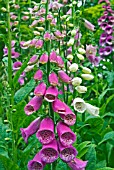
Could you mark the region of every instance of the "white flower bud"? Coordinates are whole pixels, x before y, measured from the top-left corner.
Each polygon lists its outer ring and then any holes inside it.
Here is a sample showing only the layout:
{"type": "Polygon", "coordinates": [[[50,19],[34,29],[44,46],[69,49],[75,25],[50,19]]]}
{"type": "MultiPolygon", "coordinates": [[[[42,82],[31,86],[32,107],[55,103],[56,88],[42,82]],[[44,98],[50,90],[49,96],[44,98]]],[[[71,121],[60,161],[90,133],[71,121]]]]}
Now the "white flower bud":
{"type": "Polygon", "coordinates": [[[36,31],[33,31],[34,35],[40,36],[40,32],[36,31]]]}
{"type": "Polygon", "coordinates": [[[6,12],[8,10],[6,8],[2,7],[1,10],[2,12],[6,12]]]}
{"type": "Polygon", "coordinates": [[[74,24],[70,23],[66,24],[70,27],[74,27],[74,24]]]}
{"type": "Polygon", "coordinates": [[[86,67],[82,67],[82,72],[84,72],[86,74],[90,74],[91,72],[91,70],[90,69],[86,67]]]}
{"type": "Polygon", "coordinates": [[[94,116],[99,116],[99,108],[92,105],[88,103],[86,103],[86,111],[90,114],[94,116]]]}
{"type": "Polygon", "coordinates": [[[78,64],[74,63],[70,65],[72,66],[69,67],[70,72],[76,72],[78,69],[78,64]]]}
{"type": "Polygon", "coordinates": [[[80,77],[76,77],[72,79],[72,85],[74,86],[78,86],[82,83],[82,79],[80,77]]]}
{"type": "Polygon", "coordinates": [[[30,44],[31,40],[28,41],[23,44],[23,47],[26,47],[30,44]]]}
{"type": "Polygon", "coordinates": [[[72,36],[75,36],[76,34],[76,30],[72,30],[71,33],[72,36]]]}
{"type": "Polygon", "coordinates": [[[85,54],[86,52],[83,48],[79,48],[78,51],[80,54],[85,54]]]}
{"type": "Polygon", "coordinates": [[[68,42],[67,44],[68,46],[72,46],[74,43],[74,38],[71,38],[68,42]]]}
{"type": "Polygon", "coordinates": [[[79,60],[84,60],[84,56],[81,54],[77,53],[77,56],[79,60]]]}
{"type": "Polygon", "coordinates": [[[44,27],[35,27],[39,30],[37,31],[44,31],[45,30],[44,27]]]}
{"type": "Polygon", "coordinates": [[[83,86],[77,86],[75,89],[80,93],[86,93],[87,91],[87,87],[83,86]]]}
{"type": "Polygon", "coordinates": [[[75,98],[72,105],[74,106],[74,110],[78,111],[76,112],[84,113],[86,109],[86,104],[84,100],[80,98],[75,98]]]}
{"type": "Polygon", "coordinates": [[[70,53],[67,57],[68,60],[73,60],[73,55],[71,54],[70,53]]]}
{"type": "Polygon", "coordinates": [[[34,65],[30,65],[32,66],[27,66],[24,71],[27,72],[31,71],[34,67],[34,65]]]}
{"type": "Polygon", "coordinates": [[[91,80],[95,77],[93,75],[87,74],[82,74],[81,77],[85,80],[91,80]]]}

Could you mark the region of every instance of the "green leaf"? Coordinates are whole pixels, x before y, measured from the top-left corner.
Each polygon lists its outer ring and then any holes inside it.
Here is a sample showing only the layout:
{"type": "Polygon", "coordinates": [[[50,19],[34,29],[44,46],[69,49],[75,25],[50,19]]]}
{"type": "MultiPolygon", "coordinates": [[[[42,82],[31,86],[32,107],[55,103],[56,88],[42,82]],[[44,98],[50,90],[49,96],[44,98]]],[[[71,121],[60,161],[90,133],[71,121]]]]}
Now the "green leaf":
{"type": "Polygon", "coordinates": [[[96,152],[94,144],[93,146],[92,144],[89,148],[87,153],[85,157],[85,160],[88,160],[88,164],[87,165],[86,170],[95,170],[96,168],[96,152]]]}
{"type": "Polygon", "coordinates": [[[99,168],[107,167],[106,166],[106,160],[105,160],[98,162],[96,165],[97,170],[99,168]]]}
{"type": "Polygon", "coordinates": [[[114,170],[114,168],[106,167],[97,169],[95,170],[114,170]]]}
{"type": "Polygon", "coordinates": [[[105,135],[103,139],[98,145],[99,145],[110,140],[114,141],[114,131],[110,131],[112,132],[109,132],[105,135]]]}
{"type": "Polygon", "coordinates": [[[83,142],[79,144],[78,143],[77,150],[79,152],[83,149],[89,146],[87,145],[91,143],[90,141],[86,141],[84,142],[83,142]]]}
{"type": "Polygon", "coordinates": [[[33,79],[31,79],[26,85],[18,90],[15,94],[14,99],[15,103],[18,103],[25,99],[28,95],[33,89],[35,86],[35,80],[33,79]]]}

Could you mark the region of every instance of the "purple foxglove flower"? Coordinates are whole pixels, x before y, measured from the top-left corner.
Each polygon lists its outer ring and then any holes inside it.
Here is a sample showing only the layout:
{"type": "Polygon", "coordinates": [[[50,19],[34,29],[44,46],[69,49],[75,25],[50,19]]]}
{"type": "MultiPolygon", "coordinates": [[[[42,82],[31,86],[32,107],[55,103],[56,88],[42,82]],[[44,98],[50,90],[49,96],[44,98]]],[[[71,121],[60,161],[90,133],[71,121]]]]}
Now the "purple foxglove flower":
{"type": "Polygon", "coordinates": [[[95,56],[93,55],[89,55],[91,56],[88,56],[89,61],[92,63],[94,62],[95,56]]]}
{"type": "Polygon", "coordinates": [[[102,16],[98,19],[101,19],[103,23],[107,18],[107,16],[103,15],[105,16],[102,16]]]}
{"type": "Polygon", "coordinates": [[[71,130],[66,124],[62,122],[58,122],[57,127],[56,126],[57,130],[57,131],[59,138],[59,139],[62,144],[62,145],[67,146],[71,145],[75,142],[76,138],[76,137],[75,133],[71,131],[71,130]]]}
{"type": "Polygon", "coordinates": [[[45,22],[45,18],[41,17],[40,17],[38,21],[38,23],[44,23],[45,22]]]}
{"type": "Polygon", "coordinates": [[[88,20],[84,19],[84,26],[88,29],[92,31],[96,30],[95,29],[95,26],[90,22],[88,20]]]}
{"type": "Polygon", "coordinates": [[[27,21],[29,18],[29,16],[24,16],[21,18],[23,21],[27,21]]]}
{"type": "Polygon", "coordinates": [[[46,118],[45,118],[41,121],[39,130],[38,131],[36,134],[36,136],[42,144],[47,144],[51,142],[55,137],[54,132],[54,123],[52,119],[48,117],[46,118]]]}
{"type": "Polygon", "coordinates": [[[23,49],[27,49],[28,47],[29,46],[24,46],[24,45],[26,42],[25,41],[21,41],[20,43],[20,47],[23,49]]]}
{"type": "Polygon", "coordinates": [[[114,16],[108,16],[109,21],[113,23],[114,23],[114,16]]]}
{"type": "Polygon", "coordinates": [[[18,58],[20,55],[20,53],[16,52],[13,47],[11,50],[11,57],[14,58],[18,58]]]}
{"type": "Polygon", "coordinates": [[[35,45],[35,48],[39,49],[42,48],[43,44],[43,40],[38,40],[35,45]]]}
{"type": "Polygon", "coordinates": [[[38,60],[38,56],[37,55],[33,55],[30,59],[28,63],[28,65],[30,65],[35,64],[38,60]]]}
{"type": "Polygon", "coordinates": [[[57,141],[54,139],[51,143],[44,145],[43,146],[43,147],[40,152],[41,160],[46,163],[51,163],[55,161],[58,157],[58,148],[57,141]]]}
{"type": "Polygon", "coordinates": [[[13,68],[14,72],[15,71],[19,70],[22,65],[22,63],[18,61],[16,61],[15,63],[14,61],[13,68]]]}
{"type": "Polygon", "coordinates": [[[100,48],[99,51],[100,56],[103,56],[104,54],[104,48],[100,48]]]}
{"type": "Polygon", "coordinates": [[[4,54],[4,56],[8,55],[8,48],[6,46],[3,50],[4,54]]]}
{"type": "Polygon", "coordinates": [[[53,15],[49,14],[47,16],[47,20],[50,21],[54,20],[53,19],[53,15]]]}
{"type": "Polygon", "coordinates": [[[61,71],[58,71],[58,75],[62,82],[67,83],[69,84],[71,81],[71,77],[69,77],[63,70],[59,70],[61,71]]]}
{"type": "Polygon", "coordinates": [[[100,37],[101,40],[106,40],[107,36],[107,34],[106,33],[102,33],[100,37]]]}
{"type": "Polygon", "coordinates": [[[107,56],[110,54],[111,54],[112,50],[112,47],[110,46],[106,46],[104,49],[104,55],[107,56]]]}
{"type": "Polygon", "coordinates": [[[56,25],[56,21],[57,20],[53,19],[50,24],[51,26],[55,26],[56,25]]]}
{"type": "Polygon", "coordinates": [[[41,107],[43,99],[44,98],[40,97],[34,96],[36,97],[33,97],[25,107],[24,110],[27,115],[31,115],[32,113],[36,111],[41,107]]]}
{"type": "Polygon", "coordinates": [[[98,21],[98,25],[101,25],[103,21],[101,21],[103,20],[99,18],[98,21]]]}
{"type": "Polygon", "coordinates": [[[44,40],[47,41],[51,40],[51,34],[48,32],[47,31],[44,35],[44,40]]]}
{"type": "Polygon", "coordinates": [[[106,42],[106,40],[104,40],[100,39],[99,42],[100,46],[105,46],[106,42]]]}
{"type": "Polygon", "coordinates": [[[64,66],[64,62],[62,58],[63,57],[57,56],[57,63],[58,67],[63,68],[64,66]]]}
{"type": "Polygon", "coordinates": [[[58,141],[58,143],[60,155],[59,155],[62,160],[66,162],[69,162],[75,158],[78,152],[77,151],[73,146],[64,146],[61,144],[62,143],[58,141]]]}
{"type": "Polygon", "coordinates": [[[56,99],[52,104],[53,111],[58,113],[61,114],[65,114],[66,111],[64,103],[58,99],[56,99]]]}
{"type": "Polygon", "coordinates": [[[109,36],[106,38],[106,42],[108,45],[112,45],[113,41],[112,43],[113,39],[113,36],[109,36]]]}
{"type": "Polygon", "coordinates": [[[102,22],[100,26],[102,30],[105,30],[107,26],[107,22],[103,22],[103,24],[102,22]]]}
{"type": "Polygon", "coordinates": [[[86,45],[86,56],[87,58],[91,55],[95,56],[97,51],[97,47],[92,45],[86,45]]]}
{"type": "Polygon", "coordinates": [[[50,62],[57,63],[57,56],[55,51],[52,51],[49,58],[50,62]]]}
{"type": "Polygon", "coordinates": [[[69,47],[67,50],[67,55],[71,54],[72,52],[72,47],[69,47]]]}
{"type": "Polygon", "coordinates": [[[32,41],[31,39],[30,46],[30,47],[34,47],[37,41],[37,39],[33,39],[32,41]]]}
{"type": "Polygon", "coordinates": [[[93,61],[94,66],[97,66],[100,62],[102,59],[101,57],[95,57],[94,62],[93,61]]]}
{"type": "Polygon", "coordinates": [[[108,26],[113,27],[114,26],[114,22],[108,21],[108,26]]]}
{"type": "Polygon", "coordinates": [[[113,30],[111,26],[107,26],[105,29],[105,32],[108,34],[112,34],[113,32],[113,30]]]}
{"type": "Polygon", "coordinates": [[[34,95],[37,96],[41,96],[45,95],[46,89],[46,84],[42,82],[37,86],[36,87],[34,91],[34,95]]]}
{"type": "Polygon", "coordinates": [[[22,135],[23,138],[26,143],[28,142],[28,138],[35,133],[36,133],[39,128],[41,120],[40,121],[40,117],[36,118],[34,121],[33,120],[30,124],[27,128],[20,128],[22,135]]]}
{"type": "Polygon", "coordinates": [[[49,102],[52,102],[56,100],[58,95],[58,89],[56,87],[50,86],[51,87],[47,87],[49,88],[47,89],[45,94],[44,99],[49,102]]]}
{"type": "Polygon", "coordinates": [[[63,4],[61,4],[56,1],[52,2],[49,4],[49,9],[56,10],[61,9],[59,8],[63,7],[63,4]]]}
{"type": "Polygon", "coordinates": [[[39,81],[42,80],[43,74],[42,70],[39,69],[39,71],[38,69],[34,76],[34,79],[39,81]]]}
{"type": "Polygon", "coordinates": [[[60,39],[64,37],[63,36],[62,34],[58,29],[55,33],[54,31],[54,34],[56,37],[60,39]]]}
{"type": "Polygon", "coordinates": [[[103,2],[107,2],[105,3],[110,4],[109,0],[99,0],[98,3],[99,4],[103,2]]]}
{"type": "Polygon", "coordinates": [[[46,163],[45,163],[41,160],[40,153],[41,152],[37,153],[33,159],[34,160],[30,160],[28,163],[28,167],[27,165],[28,169],[29,170],[43,170],[46,163]]]}
{"type": "Polygon", "coordinates": [[[57,75],[53,72],[49,75],[49,83],[53,86],[57,86],[58,84],[58,79],[57,75]]]}
{"type": "Polygon", "coordinates": [[[44,54],[42,54],[39,60],[40,63],[42,64],[46,64],[48,61],[48,56],[45,52],[44,54]]]}
{"type": "Polygon", "coordinates": [[[15,15],[11,15],[11,19],[14,20],[16,20],[17,16],[15,15]]]}
{"type": "Polygon", "coordinates": [[[77,158],[74,158],[74,159],[67,163],[69,167],[73,170],[85,170],[86,165],[87,167],[87,162],[89,161],[84,161],[77,158]]]}
{"type": "Polygon", "coordinates": [[[34,27],[38,24],[38,20],[34,20],[30,26],[30,27],[34,27]]]}
{"type": "Polygon", "coordinates": [[[69,15],[73,14],[72,13],[71,7],[67,12],[66,14],[69,15]]]}
{"type": "Polygon", "coordinates": [[[18,81],[21,86],[24,85],[25,81],[24,77],[20,77],[18,80],[18,81]]]}

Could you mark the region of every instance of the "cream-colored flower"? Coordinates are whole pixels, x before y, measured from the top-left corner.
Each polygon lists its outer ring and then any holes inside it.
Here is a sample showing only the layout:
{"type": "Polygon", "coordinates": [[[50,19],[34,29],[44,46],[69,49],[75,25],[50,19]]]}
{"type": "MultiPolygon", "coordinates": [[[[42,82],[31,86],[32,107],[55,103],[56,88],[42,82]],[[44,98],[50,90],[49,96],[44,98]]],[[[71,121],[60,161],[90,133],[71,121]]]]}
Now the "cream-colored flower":
{"type": "Polygon", "coordinates": [[[79,60],[84,60],[84,56],[81,54],[77,53],[77,56],[79,60]]]}
{"type": "Polygon", "coordinates": [[[86,93],[87,91],[87,87],[83,86],[77,86],[75,89],[80,93],[86,93]]]}
{"type": "Polygon", "coordinates": [[[44,31],[45,30],[44,27],[36,27],[38,31],[44,31]]]}
{"type": "Polygon", "coordinates": [[[71,54],[70,53],[67,57],[68,60],[73,60],[73,55],[71,54]]]}
{"type": "Polygon", "coordinates": [[[90,114],[94,116],[99,116],[99,108],[88,103],[86,103],[86,111],[90,114]]]}
{"type": "Polygon", "coordinates": [[[78,86],[82,83],[82,79],[79,77],[74,77],[72,80],[72,85],[74,86],[78,86]]]}
{"type": "Polygon", "coordinates": [[[81,77],[85,80],[91,80],[95,77],[93,75],[89,74],[81,74],[81,77]]]}
{"type": "Polygon", "coordinates": [[[76,30],[72,30],[71,33],[72,36],[75,36],[76,34],[76,30]]]}
{"type": "Polygon", "coordinates": [[[74,106],[74,110],[76,110],[76,111],[81,113],[85,112],[86,108],[86,105],[84,100],[83,99],[76,97],[78,98],[75,98],[72,105],[74,106]]]}
{"type": "Polygon", "coordinates": [[[85,54],[86,52],[83,48],[79,48],[78,51],[80,54],[85,54]]]}
{"type": "Polygon", "coordinates": [[[74,38],[71,38],[68,42],[67,44],[68,46],[72,46],[74,43],[74,38]]]}
{"type": "Polygon", "coordinates": [[[70,72],[76,72],[78,69],[78,64],[74,63],[70,65],[72,66],[69,67],[70,72]]]}
{"type": "Polygon", "coordinates": [[[86,67],[82,67],[82,72],[86,74],[90,74],[91,72],[91,70],[90,69],[86,67]]]}

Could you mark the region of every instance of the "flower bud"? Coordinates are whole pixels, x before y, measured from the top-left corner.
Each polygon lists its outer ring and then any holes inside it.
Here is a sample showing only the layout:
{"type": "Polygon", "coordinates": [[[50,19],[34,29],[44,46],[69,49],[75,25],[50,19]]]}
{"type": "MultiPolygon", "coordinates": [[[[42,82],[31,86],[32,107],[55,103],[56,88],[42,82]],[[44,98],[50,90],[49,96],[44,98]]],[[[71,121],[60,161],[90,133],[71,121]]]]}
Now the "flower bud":
{"type": "Polygon", "coordinates": [[[82,72],[86,74],[90,74],[91,72],[91,70],[90,69],[86,67],[82,67],[82,72]]]}
{"type": "Polygon", "coordinates": [[[82,83],[82,79],[80,77],[76,77],[72,79],[72,85],[74,86],[78,86],[82,83]]]}
{"type": "Polygon", "coordinates": [[[77,53],[77,56],[79,60],[84,60],[84,56],[81,54],[77,53]]]}
{"type": "Polygon", "coordinates": [[[95,77],[93,75],[87,74],[82,74],[81,77],[85,80],[91,80],[95,77]]]}
{"type": "Polygon", "coordinates": [[[66,24],[70,27],[74,27],[74,24],[70,23],[66,24]]]}
{"type": "Polygon", "coordinates": [[[90,114],[94,116],[99,116],[99,108],[92,105],[88,103],[86,103],[86,111],[90,114]]]}
{"type": "Polygon", "coordinates": [[[45,30],[44,27],[35,27],[39,30],[37,31],[44,31],[45,30]]]}
{"type": "Polygon", "coordinates": [[[76,72],[78,69],[78,64],[74,63],[69,67],[70,72],[76,72]]]}
{"type": "Polygon", "coordinates": [[[86,52],[83,48],[79,48],[78,51],[80,54],[85,54],[86,52]]]}
{"type": "Polygon", "coordinates": [[[76,34],[76,30],[72,30],[71,32],[71,36],[75,36],[76,34]]]}
{"type": "Polygon", "coordinates": [[[34,35],[39,36],[40,36],[40,32],[36,31],[33,31],[34,35]]]}
{"type": "Polygon", "coordinates": [[[86,104],[84,100],[80,98],[75,98],[72,105],[74,106],[74,110],[78,111],[76,112],[84,113],[86,109],[86,104]]]}
{"type": "Polygon", "coordinates": [[[71,38],[68,42],[67,44],[68,46],[72,46],[74,43],[74,38],[71,38]]]}
{"type": "Polygon", "coordinates": [[[67,57],[68,60],[73,60],[73,55],[71,54],[70,53],[67,57]]]}
{"type": "Polygon", "coordinates": [[[6,12],[8,10],[6,8],[2,7],[1,10],[2,12],[6,12]]]}
{"type": "Polygon", "coordinates": [[[75,89],[80,93],[86,93],[87,91],[87,87],[83,86],[77,86],[75,89]]]}

